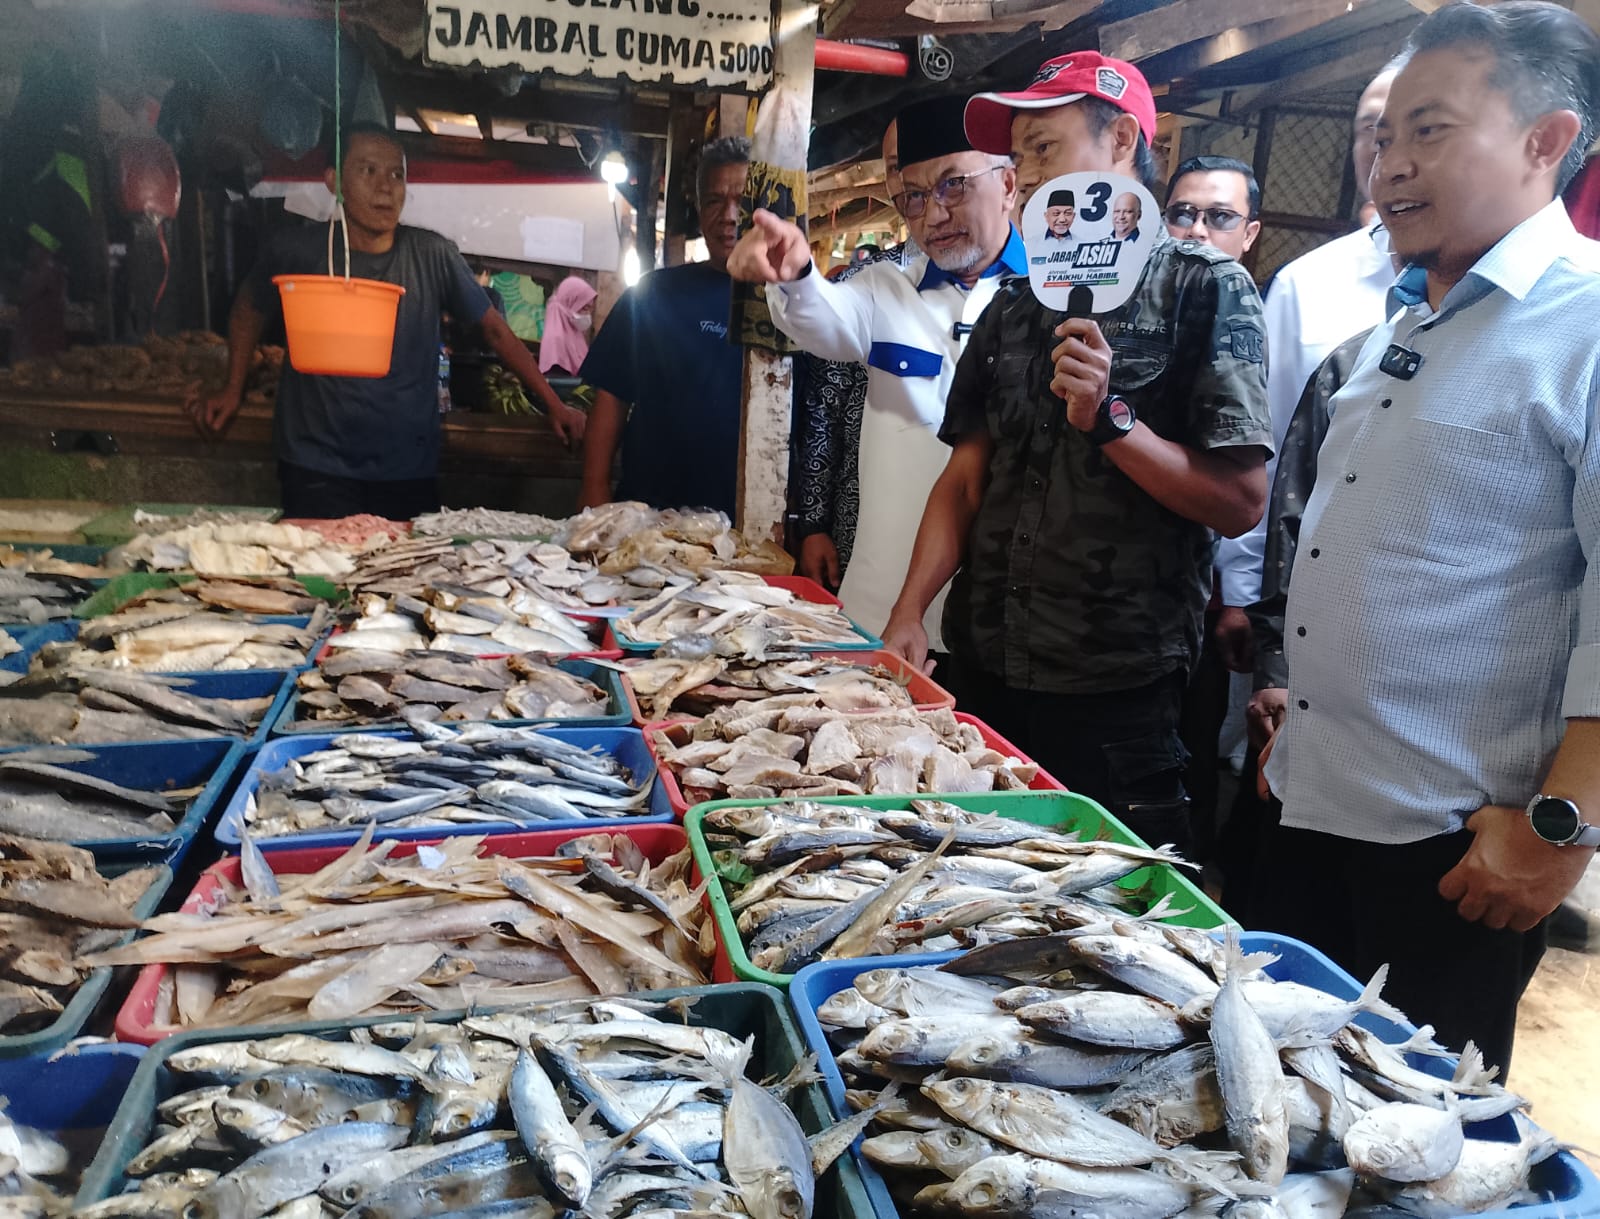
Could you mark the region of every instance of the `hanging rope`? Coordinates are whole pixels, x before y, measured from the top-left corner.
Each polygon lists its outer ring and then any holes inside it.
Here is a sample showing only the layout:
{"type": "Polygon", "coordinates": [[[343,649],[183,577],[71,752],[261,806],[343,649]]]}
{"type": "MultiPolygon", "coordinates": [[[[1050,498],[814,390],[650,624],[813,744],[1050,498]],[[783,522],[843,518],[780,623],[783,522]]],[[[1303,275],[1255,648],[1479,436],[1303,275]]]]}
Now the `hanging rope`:
{"type": "Polygon", "coordinates": [[[334,99],[335,125],[334,155],[335,165],[335,209],[330,221],[327,250],[329,277],[334,276],[334,230],[336,226],[342,230],[344,250],[344,277],[348,282],[352,276],[348,222],[344,214],[344,198],[342,174],[342,87],[341,0],[333,0],[335,67],[335,95],[334,99]]]}

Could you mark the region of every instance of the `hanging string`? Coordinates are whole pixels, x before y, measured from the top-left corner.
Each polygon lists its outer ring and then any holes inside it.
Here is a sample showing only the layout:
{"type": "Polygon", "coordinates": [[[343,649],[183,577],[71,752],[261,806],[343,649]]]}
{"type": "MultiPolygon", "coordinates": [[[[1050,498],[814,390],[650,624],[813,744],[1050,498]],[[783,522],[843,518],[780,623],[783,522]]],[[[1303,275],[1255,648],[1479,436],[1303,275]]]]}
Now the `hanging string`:
{"type": "Polygon", "coordinates": [[[334,227],[339,227],[342,231],[344,250],[344,278],[349,281],[352,275],[348,222],[345,216],[342,171],[342,89],[341,0],[333,0],[334,19],[335,81],[334,109],[335,113],[335,189],[335,206],[330,222],[327,247],[328,273],[331,278],[335,274],[334,253],[334,227]]]}

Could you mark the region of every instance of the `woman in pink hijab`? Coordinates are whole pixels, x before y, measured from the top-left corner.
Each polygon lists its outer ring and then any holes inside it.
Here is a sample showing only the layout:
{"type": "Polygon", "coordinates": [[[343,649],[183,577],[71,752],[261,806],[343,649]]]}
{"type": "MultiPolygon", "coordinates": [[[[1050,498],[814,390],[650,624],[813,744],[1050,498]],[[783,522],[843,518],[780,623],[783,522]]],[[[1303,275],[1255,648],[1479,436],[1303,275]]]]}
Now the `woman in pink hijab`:
{"type": "Polygon", "coordinates": [[[588,342],[585,336],[592,323],[596,290],[580,277],[570,275],[558,285],[546,305],[544,333],[540,343],[539,364],[541,372],[549,373],[553,370],[570,375],[577,375],[588,352],[588,342]]]}

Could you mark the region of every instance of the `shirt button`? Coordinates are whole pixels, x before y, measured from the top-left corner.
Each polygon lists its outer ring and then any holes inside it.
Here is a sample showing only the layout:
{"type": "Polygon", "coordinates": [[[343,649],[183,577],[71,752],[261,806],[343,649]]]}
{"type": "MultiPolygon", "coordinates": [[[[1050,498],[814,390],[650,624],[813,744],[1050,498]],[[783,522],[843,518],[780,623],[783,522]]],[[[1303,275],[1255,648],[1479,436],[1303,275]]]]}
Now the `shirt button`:
{"type": "Polygon", "coordinates": [[[1307,633],[1306,628],[1302,626],[1297,628],[1297,635],[1301,637],[1305,637],[1307,633]]]}
{"type": "Polygon", "coordinates": [[[991,364],[995,363],[995,356],[991,355],[986,358],[986,363],[991,364]]]}
{"type": "Polygon", "coordinates": [[[1345,480],[1347,484],[1353,483],[1357,480],[1357,476],[1354,472],[1345,474],[1345,480]]]}
{"type": "Polygon", "coordinates": [[[1310,557],[1315,558],[1320,557],[1321,552],[1319,548],[1313,548],[1310,552],[1310,557]]]}
{"type": "Polygon", "coordinates": [[[1298,708],[1303,711],[1309,709],[1309,704],[1307,700],[1302,699],[1297,702],[1298,708]]]}
{"type": "Polygon", "coordinates": [[[1009,590],[1012,595],[1020,595],[1020,585],[1011,585],[1009,590]]]}
{"type": "Polygon", "coordinates": [[[1030,536],[1026,533],[1019,534],[1019,542],[1026,544],[1030,541],[1030,536]]]}
{"type": "Polygon", "coordinates": [[[1385,409],[1388,409],[1392,404],[1392,399],[1386,398],[1380,402],[1380,406],[1385,409]]]}
{"type": "Polygon", "coordinates": [[[901,361],[899,364],[899,369],[902,371],[906,371],[909,366],[907,361],[901,361]]]}

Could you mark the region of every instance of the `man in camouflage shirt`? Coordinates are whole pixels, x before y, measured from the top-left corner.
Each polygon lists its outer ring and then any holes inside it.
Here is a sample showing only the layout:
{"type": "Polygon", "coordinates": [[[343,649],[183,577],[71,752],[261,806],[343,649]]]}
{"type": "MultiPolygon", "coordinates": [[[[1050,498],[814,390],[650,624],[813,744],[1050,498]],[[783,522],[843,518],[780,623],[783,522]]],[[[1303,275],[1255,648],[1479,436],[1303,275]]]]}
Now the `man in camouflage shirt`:
{"type": "MultiPolygon", "coordinates": [[[[1210,587],[1212,530],[1235,536],[1255,525],[1264,508],[1271,433],[1265,393],[1264,332],[1259,296],[1245,270],[1216,249],[1158,234],[1138,288],[1126,305],[1097,319],[1069,319],[1040,305],[1024,278],[1008,282],[977,325],[956,372],[940,436],[952,449],[949,465],[929,497],[908,576],[885,634],[886,644],[916,662],[926,650],[919,614],[945,579],[956,574],[943,624],[958,699],[1072,788],[1103,803],[1150,841],[1187,844],[1188,832],[1178,717],[1210,587]]],[[[1014,155],[1023,196],[1060,174],[1092,170],[1150,179],[1155,104],[1138,69],[1089,51],[1050,60],[1023,94],[981,95],[968,104],[966,127],[974,148],[1014,155]]]]}

